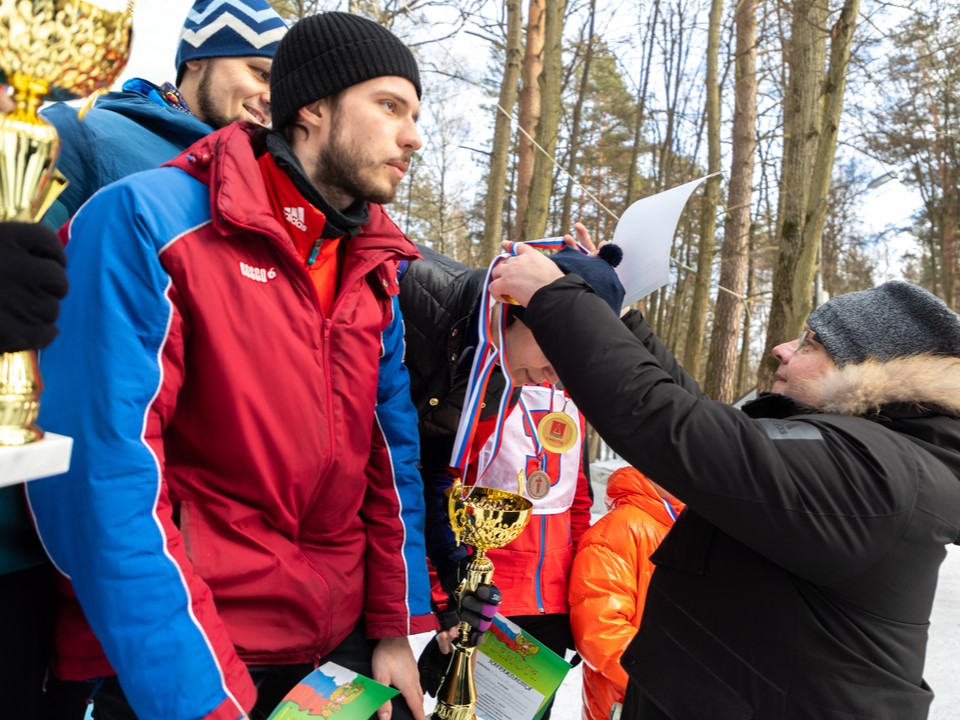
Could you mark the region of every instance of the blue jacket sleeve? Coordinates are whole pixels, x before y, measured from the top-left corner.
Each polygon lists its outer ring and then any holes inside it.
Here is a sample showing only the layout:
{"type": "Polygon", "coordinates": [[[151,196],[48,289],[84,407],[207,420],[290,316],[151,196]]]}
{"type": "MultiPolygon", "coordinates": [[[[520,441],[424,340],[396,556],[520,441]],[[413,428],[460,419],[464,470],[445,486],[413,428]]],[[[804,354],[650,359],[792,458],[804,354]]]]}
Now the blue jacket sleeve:
{"type": "Polygon", "coordinates": [[[78,119],[76,107],[66,103],[56,103],[44,109],[41,116],[55,127],[60,141],[60,148],[56,168],[68,179],[68,184],[44,217],[43,222],[56,230],[95,192],[104,184],[99,177],[100,162],[98,158],[98,150],[102,149],[96,141],[89,125],[78,119]]]}
{"type": "MultiPolygon", "coordinates": [[[[383,581],[387,572],[396,573],[396,567],[388,571],[383,565],[398,565],[402,561],[402,576],[395,579],[405,586],[406,628],[402,628],[385,614],[380,621],[371,616],[371,607],[391,607],[390,598],[384,598],[381,592],[395,584],[387,582],[367,583],[372,595],[368,598],[367,633],[374,638],[426,631],[433,628],[424,539],[425,514],[422,482],[418,471],[419,445],[416,410],[410,395],[409,376],[403,362],[404,348],[403,327],[398,298],[394,296],[391,300],[392,319],[383,334],[383,350],[380,361],[377,395],[377,423],[388,458],[388,473],[392,475],[393,488],[390,494],[396,497],[402,534],[399,540],[399,552],[376,560],[377,555],[385,550],[377,539],[372,542],[373,562],[368,558],[368,572],[378,574],[383,581]]],[[[365,514],[371,514],[365,506],[365,514]]]]}
{"type": "Polygon", "coordinates": [[[428,556],[440,580],[445,583],[455,575],[460,563],[468,554],[466,545],[458,544],[452,529],[448,512],[448,501],[445,491],[453,486],[453,475],[450,469],[450,462],[455,438],[451,434],[433,437],[421,437],[421,476],[423,481],[427,518],[426,540],[428,556]]]}
{"type": "MultiPolygon", "coordinates": [[[[201,210],[188,208],[175,218],[142,212],[136,191],[124,180],[96,196],[73,218],[67,252],[71,292],[62,305],[59,337],[42,355],[41,368],[46,386],[40,420],[46,429],[75,438],[69,473],[32,482],[27,491],[41,538],[53,562],[71,581],[85,615],[137,716],[145,720],[201,717],[238,718],[255,692],[218,616],[208,587],[194,574],[173,519],[164,474],[162,428],[174,405],[181,378],[184,322],[171,295],[171,282],[158,257],[165,238],[175,237],[178,229],[202,222],[201,210]]],[[[172,197],[152,201],[153,208],[175,203],[172,197]]],[[[178,192],[165,182],[161,192],[178,192]]]]}

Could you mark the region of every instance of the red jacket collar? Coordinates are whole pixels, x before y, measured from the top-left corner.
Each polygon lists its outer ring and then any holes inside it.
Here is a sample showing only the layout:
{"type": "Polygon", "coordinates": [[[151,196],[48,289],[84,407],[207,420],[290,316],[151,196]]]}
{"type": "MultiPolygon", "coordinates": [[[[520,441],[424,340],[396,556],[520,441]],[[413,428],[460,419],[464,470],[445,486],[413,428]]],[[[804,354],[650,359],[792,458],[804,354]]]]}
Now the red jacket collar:
{"type": "MultiPolygon", "coordinates": [[[[246,231],[267,235],[292,248],[292,244],[284,229],[282,218],[275,218],[256,158],[264,149],[262,130],[252,123],[236,122],[214,132],[189,147],[165,165],[179,168],[211,188],[211,222],[223,236],[246,231]]],[[[421,257],[416,248],[389,217],[382,205],[371,204],[369,221],[358,236],[349,242],[349,252],[382,250],[389,251],[399,259],[413,260],[421,257]]]]}

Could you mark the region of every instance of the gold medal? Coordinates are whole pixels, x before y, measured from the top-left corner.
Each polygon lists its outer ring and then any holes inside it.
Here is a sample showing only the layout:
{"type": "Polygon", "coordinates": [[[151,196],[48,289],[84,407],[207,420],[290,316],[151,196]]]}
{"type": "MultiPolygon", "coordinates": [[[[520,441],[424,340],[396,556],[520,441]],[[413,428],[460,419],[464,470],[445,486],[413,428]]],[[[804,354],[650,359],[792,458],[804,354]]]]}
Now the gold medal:
{"type": "Polygon", "coordinates": [[[576,442],[578,436],[576,424],[572,418],[563,412],[551,412],[543,417],[537,426],[537,435],[543,447],[548,451],[559,454],[570,450],[576,442]]]}
{"type": "Polygon", "coordinates": [[[545,472],[541,470],[536,470],[527,476],[525,484],[527,494],[530,498],[537,499],[541,499],[547,496],[551,487],[551,483],[549,475],[545,472]]]}

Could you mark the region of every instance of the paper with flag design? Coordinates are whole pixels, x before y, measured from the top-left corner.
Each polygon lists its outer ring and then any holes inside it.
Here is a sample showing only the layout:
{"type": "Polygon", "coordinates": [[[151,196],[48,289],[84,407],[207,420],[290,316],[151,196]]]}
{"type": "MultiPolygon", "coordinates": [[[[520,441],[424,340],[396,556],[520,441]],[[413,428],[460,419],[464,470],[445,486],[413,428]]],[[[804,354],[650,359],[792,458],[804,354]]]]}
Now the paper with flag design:
{"type": "Polygon", "coordinates": [[[368,720],[382,704],[398,694],[398,690],[383,685],[329,661],[315,669],[294,686],[269,717],[268,720],[316,720],[321,717],[336,720],[368,720]]]}

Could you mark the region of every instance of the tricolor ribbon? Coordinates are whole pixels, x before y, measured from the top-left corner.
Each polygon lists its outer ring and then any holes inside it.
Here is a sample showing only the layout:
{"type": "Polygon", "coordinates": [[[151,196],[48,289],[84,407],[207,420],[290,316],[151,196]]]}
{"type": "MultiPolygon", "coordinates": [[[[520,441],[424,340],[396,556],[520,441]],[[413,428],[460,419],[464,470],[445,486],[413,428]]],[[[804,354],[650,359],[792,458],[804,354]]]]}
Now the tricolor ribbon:
{"type": "MultiPolygon", "coordinates": [[[[559,250],[568,245],[561,236],[530,241],[520,242],[511,242],[505,243],[507,247],[501,256],[516,255],[518,246],[523,245],[528,245],[540,250],[559,250]]],[[[583,254],[590,254],[590,250],[583,245],[579,241],[575,241],[576,248],[580,250],[583,254]]]]}
{"type": "MultiPolygon", "coordinates": [[[[474,486],[480,485],[483,474],[498,454],[502,441],[503,423],[513,386],[504,349],[504,333],[506,326],[506,312],[501,312],[497,328],[499,347],[492,341],[490,329],[492,315],[496,302],[489,292],[492,271],[500,262],[517,253],[518,248],[522,243],[541,250],[548,249],[558,250],[567,245],[561,236],[525,242],[510,242],[504,252],[493,259],[487,271],[479,311],[481,315],[477,324],[479,329],[478,343],[473,359],[466,392],[466,397],[455,438],[450,465],[458,470],[461,479],[466,480],[472,446],[483,405],[483,400],[490,376],[499,357],[506,385],[498,408],[493,435],[493,449],[485,465],[479,469],[474,486]]],[[[589,250],[577,241],[577,247],[583,254],[589,254],[589,250]]]]}
{"type": "Polygon", "coordinates": [[[677,514],[672,506],[666,499],[661,497],[661,499],[667,512],[671,519],[671,520],[675,522],[677,518],[677,514]]]}

